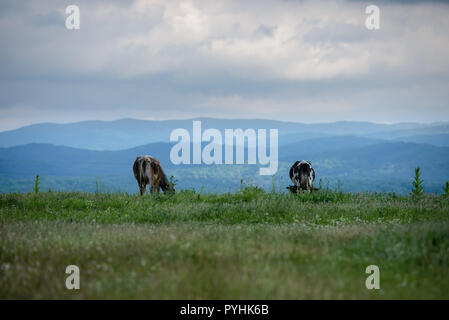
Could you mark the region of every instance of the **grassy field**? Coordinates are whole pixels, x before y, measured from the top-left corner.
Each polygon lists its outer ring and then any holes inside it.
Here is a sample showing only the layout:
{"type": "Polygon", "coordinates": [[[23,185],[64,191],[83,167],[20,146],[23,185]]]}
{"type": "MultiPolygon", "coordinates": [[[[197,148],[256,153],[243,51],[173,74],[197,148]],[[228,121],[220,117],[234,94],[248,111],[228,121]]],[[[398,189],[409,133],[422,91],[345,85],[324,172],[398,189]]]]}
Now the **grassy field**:
{"type": "Polygon", "coordinates": [[[111,298],[188,299],[362,299],[449,298],[449,197],[426,195],[418,198],[391,194],[350,194],[333,191],[325,191],[297,196],[277,193],[268,193],[256,188],[245,188],[234,194],[201,194],[185,191],[169,196],[140,196],[126,194],[52,193],[0,194],[0,298],[51,299],[111,298]],[[81,275],[81,290],[65,289],[65,267],[72,264],[79,266],[81,275]],[[367,290],[365,268],[373,264],[380,267],[380,290],[367,290]]]}

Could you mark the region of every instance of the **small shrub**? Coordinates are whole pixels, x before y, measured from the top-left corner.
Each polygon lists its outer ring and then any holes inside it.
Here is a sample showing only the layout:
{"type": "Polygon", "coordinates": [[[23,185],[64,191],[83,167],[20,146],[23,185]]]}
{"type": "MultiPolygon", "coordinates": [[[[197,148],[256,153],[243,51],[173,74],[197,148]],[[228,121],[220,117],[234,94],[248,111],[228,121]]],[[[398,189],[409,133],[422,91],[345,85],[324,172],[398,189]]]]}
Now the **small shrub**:
{"type": "Polygon", "coordinates": [[[444,187],[443,186],[444,195],[449,196],[449,181],[446,181],[444,187]]]}
{"type": "Polygon", "coordinates": [[[420,167],[416,167],[418,168],[415,168],[415,175],[414,180],[412,184],[413,186],[411,190],[413,195],[415,196],[419,196],[423,194],[425,192],[424,190],[423,183],[423,179],[421,179],[421,174],[420,167]]]}
{"type": "Polygon", "coordinates": [[[236,199],[240,201],[243,201],[248,202],[256,199],[261,196],[265,195],[266,193],[264,189],[256,186],[244,186],[243,189],[236,193],[236,199]]]}
{"type": "Polygon", "coordinates": [[[175,188],[178,182],[178,178],[177,180],[172,174],[169,179],[169,184],[175,188]]]}
{"type": "Polygon", "coordinates": [[[36,194],[39,193],[39,175],[36,175],[35,183],[34,188],[34,190],[36,194]]]}

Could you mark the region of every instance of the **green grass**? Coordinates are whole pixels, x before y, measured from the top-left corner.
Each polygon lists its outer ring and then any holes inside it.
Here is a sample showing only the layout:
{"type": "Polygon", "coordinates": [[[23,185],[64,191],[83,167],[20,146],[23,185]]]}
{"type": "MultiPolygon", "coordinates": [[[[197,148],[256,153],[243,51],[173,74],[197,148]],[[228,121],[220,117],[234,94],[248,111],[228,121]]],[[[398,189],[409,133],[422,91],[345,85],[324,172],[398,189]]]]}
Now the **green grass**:
{"type": "Polygon", "coordinates": [[[331,191],[325,191],[297,196],[268,192],[252,187],[233,194],[201,194],[185,191],[169,196],[140,196],[123,194],[53,193],[0,194],[0,298],[55,298],[72,299],[89,298],[212,299],[280,299],[353,298],[362,299],[449,298],[449,197],[428,195],[419,198],[392,194],[353,194],[331,191]],[[81,272],[81,289],[70,291],[65,288],[65,267],[71,264],[79,265],[81,272]],[[367,290],[365,268],[372,263],[380,267],[380,290],[367,290]]]}

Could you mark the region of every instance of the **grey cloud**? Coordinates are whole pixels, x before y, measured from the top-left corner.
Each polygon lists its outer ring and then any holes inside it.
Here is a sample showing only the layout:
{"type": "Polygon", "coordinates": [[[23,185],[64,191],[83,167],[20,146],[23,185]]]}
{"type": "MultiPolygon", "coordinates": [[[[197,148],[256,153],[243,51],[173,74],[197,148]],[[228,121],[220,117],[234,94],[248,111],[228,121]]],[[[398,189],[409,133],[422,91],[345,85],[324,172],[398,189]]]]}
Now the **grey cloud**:
{"type": "Polygon", "coordinates": [[[42,14],[36,14],[31,16],[30,19],[31,23],[32,23],[38,26],[56,26],[61,28],[65,28],[65,26],[61,23],[65,21],[66,16],[64,15],[62,11],[50,11],[50,12],[42,14]]]}
{"type": "Polygon", "coordinates": [[[375,35],[372,33],[366,32],[366,28],[361,24],[357,25],[345,23],[331,23],[324,27],[320,27],[314,28],[308,32],[303,36],[304,41],[311,43],[328,43],[349,42],[363,42],[368,41],[375,35]]]}
{"type": "Polygon", "coordinates": [[[269,37],[273,36],[273,33],[277,30],[277,26],[269,26],[261,24],[257,30],[256,29],[256,33],[255,31],[256,36],[269,36],[269,37]]]}
{"type": "Polygon", "coordinates": [[[274,1],[243,2],[239,1],[188,2],[102,1],[78,1],[81,11],[81,30],[73,32],[64,29],[64,9],[71,1],[2,1],[0,5],[0,42],[9,44],[0,50],[0,130],[34,122],[49,121],[64,122],[91,119],[114,119],[126,117],[147,118],[186,118],[201,116],[272,118],[310,122],[340,120],[399,121],[428,121],[448,119],[449,47],[447,15],[449,8],[439,3],[435,6],[420,2],[420,11],[407,3],[383,4],[381,15],[381,31],[369,32],[364,27],[363,2],[333,1],[324,2],[298,1],[282,3],[274,1]]]}

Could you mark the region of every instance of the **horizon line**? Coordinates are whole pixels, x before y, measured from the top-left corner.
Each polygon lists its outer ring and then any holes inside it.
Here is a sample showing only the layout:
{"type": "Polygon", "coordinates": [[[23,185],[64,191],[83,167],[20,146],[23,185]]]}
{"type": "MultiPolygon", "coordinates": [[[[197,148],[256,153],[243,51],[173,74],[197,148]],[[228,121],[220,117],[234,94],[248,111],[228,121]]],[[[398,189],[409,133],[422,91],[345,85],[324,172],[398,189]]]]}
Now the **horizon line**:
{"type": "Polygon", "coordinates": [[[28,127],[47,124],[56,125],[64,125],[77,124],[87,122],[117,122],[127,120],[151,122],[185,121],[206,120],[206,119],[213,120],[233,120],[266,121],[310,125],[345,123],[360,123],[380,125],[392,125],[407,124],[430,125],[447,124],[449,121],[425,121],[421,122],[413,121],[387,122],[389,121],[381,122],[377,122],[365,120],[339,120],[324,122],[302,122],[262,118],[231,118],[209,117],[199,117],[177,118],[160,119],[138,118],[127,117],[123,118],[119,118],[110,120],[98,119],[92,119],[69,122],[36,122],[10,129],[0,130],[0,133],[17,130],[28,127]]]}

